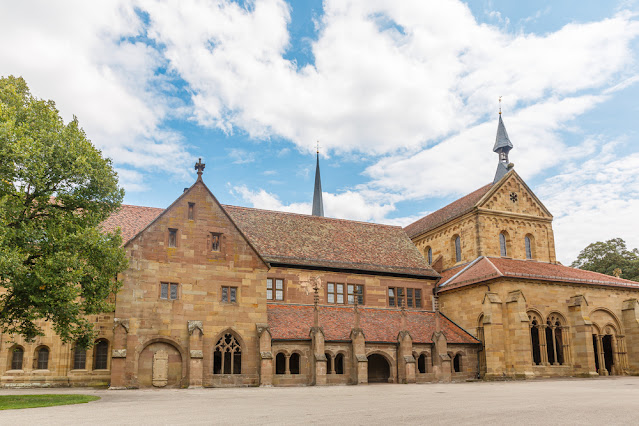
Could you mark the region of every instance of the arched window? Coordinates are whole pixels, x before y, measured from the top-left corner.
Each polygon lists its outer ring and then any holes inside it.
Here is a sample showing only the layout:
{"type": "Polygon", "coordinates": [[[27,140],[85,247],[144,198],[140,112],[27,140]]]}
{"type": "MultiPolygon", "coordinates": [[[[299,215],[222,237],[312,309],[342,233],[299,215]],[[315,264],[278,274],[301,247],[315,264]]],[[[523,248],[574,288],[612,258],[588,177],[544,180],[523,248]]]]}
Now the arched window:
{"type": "Polygon", "coordinates": [[[562,325],[562,318],[557,314],[551,314],[548,318],[546,331],[548,354],[548,359],[551,364],[560,365],[564,365],[565,361],[564,347],[565,345],[564,341],[566,337],[563,332],[564,328],[562,325]]]}
{"type": "Polygon", "coordinates": [[[289,368],[290,374],[300,374],[300,356],[298,353],[294,353],[290,355],[289,364],[289,368]]]}
{"type": "Polygon", "coordinates": [[[531,335],[531,346],[532,350],[533,364],[540,365],[542,361],[541,360],[540,332],[540,326],[539,322],[537,318],[533,317],[529,314],[529,319],[531,319],[530,331],[531,335]]]}
{"type": "Polygon", "coordinates": [[[11,362],[11,369],[16,370],[21,370],[23,366],[24,350],[22,347],[17,346],[12,349],[11,362]]]}
{"type": "Polygon", "coordinates": [[[526,234],[525,239],[525,249],[526,259],[533,259],[533,243],[532,236],[526,234]]]}
{"type": "Polygon", "coordinates": [[[505,258],[508,254],[507,253],[507,239],[506,234],[503,232],[499,234],[500,248],[500,255],[505,258]]]}
{"type": "Polygon", "coordinates": [[[214,363],[213,374],[241,374],[241,347],[235,337],[230,333],[225,333],[218,341],[215,347],[214,356],[214,363]]]}
{"type": "Polygon", "coordinates": [[[426,355],[422,352],[417,359],[417,364],[418,372],[423,374],[427,372],[427,370],[426,355]]]}
{"type": "Polygon", "coordinates": [[[325,354],[327,362],[326,368],[327,374],[331,374],[333,373],[332,368],[332,357],[330,353],[326,352],[325,354]]]}
{"type": "Polygon", "coordinates": [[[86,369],[86,348],[84,348],[76,344],[73,354],[73,369],[86,369]]]}
{"type": "Polygon", "coordinates": [[[281,375],[286,373],[286,358],[285,354],[280,352],[276,356],[275,365],[276,363],[275,374],[281,375]]]}
{"type": "Polygon", "coordinates": [[[453,371],[457,373],[461,372],[462,364],[462,356],[459,352],[458,354],[456,354],[453,360],[453,371]]]}
{"type": "Polygon", "coordinates": [[[46,347],[42,346],[43,347],[39,347],[36,351],[36,359],[35,357],[36,364],[35,369],[44,370],[48,369],[49,351],[50,350],[46,347]]]}
{"type": "Polygon", "coordinates": [[[108,369],[108,349],[109,345],[107,340],[101,339],[96,342],[94,349],[94,370],[108,369]]]}
{"type": "Polygon", "coordinates": [[[344,374],[344,358],[343,354],[340,353],[336,355],[335,360],[335,373],[338,374],[344,374]]]}
{"type": "Polygon", "coordinates": [[[430,266],[431,264],[432,266],[432,249],[429,245],[426,250],[427,256],[427,260],[430,266]]]}
{"type": "Polygon", "coordinates": [[[461,251],[461,240],[459,235],[458,235],[454,237],[454,241],[455,257],[456,262],[460,262],[462,260],[461,251]]]}

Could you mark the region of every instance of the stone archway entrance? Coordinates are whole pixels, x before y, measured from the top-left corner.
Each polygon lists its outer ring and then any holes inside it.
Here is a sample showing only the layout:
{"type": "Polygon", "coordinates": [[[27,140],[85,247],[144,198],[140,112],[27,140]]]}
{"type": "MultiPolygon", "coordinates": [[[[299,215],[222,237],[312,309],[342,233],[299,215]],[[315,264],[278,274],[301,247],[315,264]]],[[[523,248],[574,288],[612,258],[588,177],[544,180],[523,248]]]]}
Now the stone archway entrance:
{"type": "Polygon", "coordinates": [[[368,383],[388,383],[390,378],[390,367],[389,363],[383,355],[377,354],[372,354],[367,357],[368,361],[368,383]]]}
{"type": "Polygon", "coordinates": [[[181,386],[182,372],[182,356],[176,347],[171,344],[163,342],[154,342],[145,347],[139,356],[138,367],[138,378],[140,387],[169,388],[181,386]]]}
{"type": "Polygon", "coordinates": [[[614,374],[613,369],[614,362],[613,353],[613,344],[611,335],[606,335],[602,337],[603,354],[604,362],[604,366],[608,373],[610,375],[614,374]]]}

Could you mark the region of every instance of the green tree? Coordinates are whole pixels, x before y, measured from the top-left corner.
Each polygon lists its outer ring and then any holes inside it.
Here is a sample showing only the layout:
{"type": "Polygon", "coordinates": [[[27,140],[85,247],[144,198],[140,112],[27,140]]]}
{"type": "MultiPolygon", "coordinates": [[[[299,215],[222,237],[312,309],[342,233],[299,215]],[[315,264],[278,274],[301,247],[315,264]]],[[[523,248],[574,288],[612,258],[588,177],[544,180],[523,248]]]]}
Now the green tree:
{"type": "Polygon", "coordinates": [[[620,238],[615,238],[604,242],[596,242],[589,245],[581,251],[578,257],[571,265],[576,268],[593,271],[613,276],[616,275],[616,269],[621,270],[620,278],[639,281],[639,249],[628,250],[625,241],[620,238]]]}
{"type": "Polygon", "coordinates": [[[101,233],[100,224],[120,206],[124,193],[118,186],[117,175],[111,165],[89,141],[75,118],[65,125],[53,102],[34,98],[23,78],[0,78],[0,327],[5,333],[20,334],[30,340],[43,333],[40,319],[51,323],[55,332],[65,341],[77,341],[83,345],[90,345],[94,335],[93,326],[86,316],[112,310],[109,298],[117,289],[116,274],[126,269],[127,263],[119,234],[101,233]]]}

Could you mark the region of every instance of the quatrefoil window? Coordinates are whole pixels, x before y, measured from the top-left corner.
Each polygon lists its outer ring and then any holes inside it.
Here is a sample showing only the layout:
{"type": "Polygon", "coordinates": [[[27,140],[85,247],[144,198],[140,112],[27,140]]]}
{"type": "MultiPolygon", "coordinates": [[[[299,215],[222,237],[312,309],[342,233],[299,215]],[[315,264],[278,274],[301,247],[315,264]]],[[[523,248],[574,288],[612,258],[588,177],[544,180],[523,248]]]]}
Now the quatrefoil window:
{"type": "Polygon", "coordinates": [[[510,195],[510,199],[513,203],[517,202],[518,198],[518,197],[517,193],[513,192],[511,192],[510,195]]]}

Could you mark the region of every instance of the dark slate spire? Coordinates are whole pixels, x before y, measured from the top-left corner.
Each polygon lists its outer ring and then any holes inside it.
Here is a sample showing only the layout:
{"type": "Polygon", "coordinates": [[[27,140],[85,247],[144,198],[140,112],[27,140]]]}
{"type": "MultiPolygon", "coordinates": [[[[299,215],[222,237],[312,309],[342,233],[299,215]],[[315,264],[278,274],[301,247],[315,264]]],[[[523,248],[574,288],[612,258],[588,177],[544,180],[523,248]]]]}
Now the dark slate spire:
{"type": "Polygon", "coordinates": [[[319,149],[317,155],[316,169],[314,191],[312,213],[313,216],[319,216],[323,217],[324,215],[321,183],[319,163],[319,149]]]}
{"type": "Polygon", "coordinates": [[[493,150],[494,152],[499,154],[499,161],[493,183],[497,183],[513,166],[509,163],[508,155],[509,151],[514,147],[510,141],[501,116],[501,109],[500,107],[498,127],[496,138],[493,150]]]}

